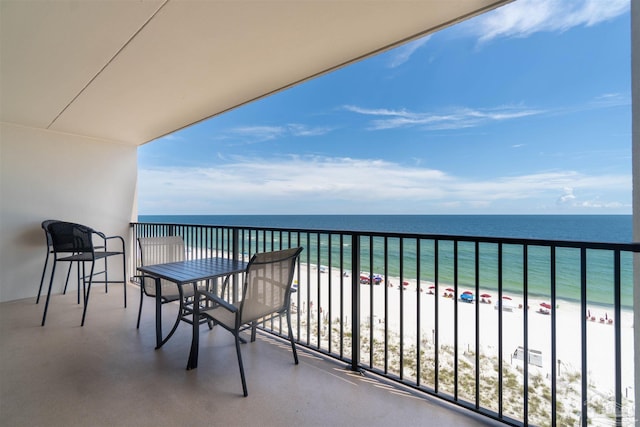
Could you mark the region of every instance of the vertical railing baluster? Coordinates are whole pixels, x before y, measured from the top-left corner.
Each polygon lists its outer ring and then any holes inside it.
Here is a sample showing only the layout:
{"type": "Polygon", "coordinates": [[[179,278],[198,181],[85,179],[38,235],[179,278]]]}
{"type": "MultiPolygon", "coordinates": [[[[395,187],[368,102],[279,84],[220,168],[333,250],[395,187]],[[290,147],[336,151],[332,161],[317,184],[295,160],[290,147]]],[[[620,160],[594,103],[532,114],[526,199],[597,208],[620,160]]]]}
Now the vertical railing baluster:
{"type": "Polygon", "coordinates": [[[529,358],[528,335],[528,246],[523,244],[523,278],[522,276],[523,284],[523,348],[524,352],[523,361],[523,422],[526,427],[528,424],[528,376],[529,358]]]}
{"type": "Polygon", "coordinates": [[[422,295],[421,290],[421,268],[420,270],[421,249],[420,240],[416,238],[416,312],[416,354],[416,384],[419,388],[421,384],[421,347],[421,299],[422,295]]]}
{"type": "Polygon", "coordinates": [[[453,366],[454,370],[454,400],[458,401],[458,295],[459,291],[458,274],[458,240],[453,240],[453,252],[454,296],[453,298],[454,308],[454,362],[453,366]]]}
{"type": "Polygon", "coordinates": [[[351,371],[359,371],[360,355],[360,330],[359,326],[360,314],[360,291],[359,282],[360,260],[360,234],[354,233],[352,236],[352,266],[354,273],[352,276],[351,284],[352,290],[352,305],[351,309],[352,323],[352,354],[351,371]]]}
{"type": "Polygon", "coordinates": [[[404,272],[404,239],[400,237],[399,244],[399,261],[400,283],[398,289],[400,293],[400,308],[399,312],[400,318],[400,341],[399,345],[400,359],[400,379],[404,379],[404,281],[405,277],[404,272]]]}
{"type": "MultiPolygon", "coordinates": [[[[339,257],[341,277],[340,275],[340,295],[339,302],[340,320],[339,325],[340,331],[339,350],[340,360],[344,357],[344,344],[343,340],[344,334],[344,274],[344,234],[340,232],[340,240],[339,238],[340,246],[339,257]]],[[[351,275],[352,277],[354,274],[352,270],[351,275]]]]}
{"type": "Polygon", "coordinates": [[[475,408],[480,409],[480,370],[479,349],[480,344],[479,340],[480,328],[480,323],[479,310],[480,306],[478,301],[478,297],[480,294],[480,279],[479,275],[480,269],[480,262],[479,253],[480,249],[478,240],[475,243],[474,273],[475,285],[475,356],[474,360],[475,366],[475,408]]]}
{"type": "Polygon", "coordinates": [[[581,424],[583,427],[587,427],[588,423],[588,400],[587,355],[586,349],[587,347],[587,323],[586,319],[587,311],[587,275],[586,260],[587,262],[586,248],[582,247],[580,251],[580,280],[581,292],[580,303],[581,347],[582,348],[581,355],[581,424]]]}
{"type": "MultiPolygon", "coordinates": [[[[621,259],[621,255],[620,250],[615,250],[614,253],[614,329],[615,355],[615,408],[616,426],[622,426],[622,370],[621,347],[621,259]]],[[[635,309],[639,309],[637,306],[635,309]]],[[[637,362],[637,354],[636,359],[637,362]]]]}
{"type": "Polygon", "coordinates": [[[325,316],[328,320],[327,334],[328,344],[328,352],[331,353],[332,351],[332,328],[331,326],[333,298],[332,297],[332,292],[333,284],[332,282],[333,272],[332,255],[333,249],[332,235],[330,232],[328,235],[328,296],[328,302],[325,316]]]}
{"type": "Polygon", "coordinates": [[[318,349],[322,348],[321,347],[322,329],[322,315],[324,311],[323,305],[322,292],[322,249],[321,242],[324,235],[320,233],[316,233],[317,247],[317,286],[316,290],[318,298],[317,309],[317,322],[318,338],[317,336],[318,344],[318,349]]]}
{"type": "Polygon", "coordinates": [[[501,242],[498,245],[498,414],[499,418],[503,418],[503,344],[502,340],[503,328],[503,288],[503,270],[502,266],[503,262],[503,246],[501,242]]]}
{"type": "Polygon", "coordinates": [[[557,379],[558,371],[556,367],[557,365],[557,331],[556,324],[557,320],[556,313],[556,246],[551,246],[550,263],[550,274],[551,296],[551,380],[551,426],[556,427],[557,423],[557,379]]]}
{"type": "Polygon", "coordinates": [[[434,346],[435,350],[434,359],[434,392],[437,396],[439,392],[439,239],[434,239],[434,279],[436,298],[435,296],[434,311],[434,346]]]}

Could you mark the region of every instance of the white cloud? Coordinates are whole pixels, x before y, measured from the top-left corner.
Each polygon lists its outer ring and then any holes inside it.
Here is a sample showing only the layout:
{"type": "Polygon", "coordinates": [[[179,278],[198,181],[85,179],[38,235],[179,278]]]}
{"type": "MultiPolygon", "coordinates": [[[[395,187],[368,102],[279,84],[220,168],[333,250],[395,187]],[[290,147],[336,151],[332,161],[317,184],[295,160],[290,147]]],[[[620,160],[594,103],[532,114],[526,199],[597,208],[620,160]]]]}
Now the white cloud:
{"type": "Polygon", "coordinates": [[[440,170],[401,165],[377,159],[293,157],[266,160],[245,158],[236,159],[231,163],[208,168],[176,168],[140,169],[139,175],[140,213],[222,213],[308,213],[469,213],[517,210],[531,213],[533,205],[554,205],[561,210],[567,208],[581,211],[615,209],[617,213],[630,211],[631,177],[626,175],[607,175],[591,176],[569,171],[548,172],[487,179],[477,179],[452,176],[440,170]],[[582,200],[576,196],[578,190],[589,197],[582,200]],[[559,207],[561,199],[566,203],[559,207]]]}
{"type": "Polygon", "coordinates": [[[468,23],[472,26],[472,30],[479,38],[480,42],[484,42],[500,37],[526,37],[537,32],[562,32],[577,26],[591,26],[612,19],[625,13],[629,10],[630,0],[518,0],[489,13],[480,16],[468,23]]]}
{"type": "Polygon", "coordinates": [[[560,204],[564,204],[571,203],[575,201],[576,197],[573,192],[573,188],[569,187],[565,187],[563,190],[563,194],[559,197],[558,202],[560,204]]]}
{"type": "Polygon", "coordinates": [[[369,109],[351,105],[343,106],[345,110],[364,115],[378,117],[383,117],[372,120],[370,128],[374,130],[389,129],[414,126],[419,126],[429,130],[442,130],[467,128],[480,126],[488,123],[515,119],[544,113],[540,110],[530,109],[520,106],[504,106],[492,108],[476,109],[462,107],[439,113],[427,112],[411,112],[406,110],[374,109],[369,109]]]}
{"type": "Polygon", "coordinates": [[[393,50],[393,55],[389,64],[389,68],[395,68],[407,62],[416,51],[428,42],[432,35],[429,35],[414,41],[408,43],[403,46],[393,50]]]}
{"type": "Polygon", "coordinates": [[[319,136],[324,135],[332,131],[333,129],[329,127],[311,127],[301,124],[294,124],[296,123],[287,125],[287,129],[290,134],[294,136],[319,136]]]}
{"type": "Polygon", "coordinates": [[[286,133],[286,128],[279,126],[245,126],[231,129],[230,133],[237,136],[250,139],[256,142],[272,140],[278,138],[286,133]]]}
{"type": "Polygon", "coordinates": [[[239,139],[244,143],[257,143],[276,139],[288,136],[302,137],[319,136],[324,135],[334,130],[329,127],[312,127],[302,124],[292,123],[287,125],[277,126],[246,126],[233,128],[221,133],[217,135],[216,139],[239,139]]]}

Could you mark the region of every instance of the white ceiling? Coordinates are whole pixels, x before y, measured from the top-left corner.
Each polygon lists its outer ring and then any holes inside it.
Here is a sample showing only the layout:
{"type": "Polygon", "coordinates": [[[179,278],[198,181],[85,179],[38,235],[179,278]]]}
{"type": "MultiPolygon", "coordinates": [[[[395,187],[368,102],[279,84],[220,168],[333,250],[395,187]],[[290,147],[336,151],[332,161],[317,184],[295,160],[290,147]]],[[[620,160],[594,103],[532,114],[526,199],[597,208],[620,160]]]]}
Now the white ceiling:
{"type": "Polygon", "coordinates": [[[508,2],[504,0],[222,0],[58,0],[54,1],[0,0],[0,100],[0,119],[4,122],[138,145],[259,98],[508,2]]]}

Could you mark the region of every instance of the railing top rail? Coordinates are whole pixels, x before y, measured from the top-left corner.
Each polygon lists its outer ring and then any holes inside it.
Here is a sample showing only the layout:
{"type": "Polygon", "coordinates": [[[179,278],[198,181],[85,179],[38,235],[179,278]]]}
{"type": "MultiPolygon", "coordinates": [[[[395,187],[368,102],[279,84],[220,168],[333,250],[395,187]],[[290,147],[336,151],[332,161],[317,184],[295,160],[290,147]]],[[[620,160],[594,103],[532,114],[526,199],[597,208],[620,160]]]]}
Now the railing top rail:
{"type": "Polygon", "coordinates": [[[311,229],[275,227],[225,225],[185,223],[130,222],[130,225],[153,225],[185,227],[224,228],[235,230],[248,230],[326,234],[339,234],[351,236],[364,236],[445,241],[472,242],[499,244],[509,244],[533,246],[545,246],[554,247],[614,250],[633,252],[640,252],[640,242],[621,243],[617,242],[601,242],[585,241],[541,239],[510,237],[432,234],[397,232],[387,232],[360,230],[320,229],[311,229]]]}

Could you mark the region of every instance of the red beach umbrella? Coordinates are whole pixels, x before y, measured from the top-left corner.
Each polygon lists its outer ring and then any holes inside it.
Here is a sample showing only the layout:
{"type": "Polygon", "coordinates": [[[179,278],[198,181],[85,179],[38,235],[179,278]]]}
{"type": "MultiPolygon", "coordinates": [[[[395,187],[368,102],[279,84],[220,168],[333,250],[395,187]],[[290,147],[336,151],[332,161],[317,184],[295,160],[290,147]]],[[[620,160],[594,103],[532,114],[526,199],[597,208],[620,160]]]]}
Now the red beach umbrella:
{"type": "Polygon", "coordinates": [[[455,289],[454,289],[450,287],[445,289],[447,290],[445,291],[450,292],[455,292],[455,289]]]}
{"type": "Polygon", "coordinates": [[[474,293],[470,291],[464,291],[463,294],[467,295],[471,295],[474,293]]]}
{"type": "Polygon", "coordinates": [[[480,295],[482,299],[483,298],[491,298],[491,295],[486,293],[484,293],[480,295]]]}
{"type": "Polygon", "coordinates": [[[408,286],[409,284],[409,282],[405,281],[403,281],[403,286],[408,286]]]}
{"type": "Polygon", "coordinates": [[[512,300],[512,298],[508,296],[503,296],[502,298],[506,300],[512,300]]]}
{"type": "Polygon", "coordinates": [[[547,309],[551,309],[551,305],[549,303],[543,302],[539,304],[541,305],[540,306],[547,309]]]}
{"type": "Polygon", "coordinates": [[[431,285],[427,288],[430,289],[434,289],[437,287],[435,285],[431,285]]]}

